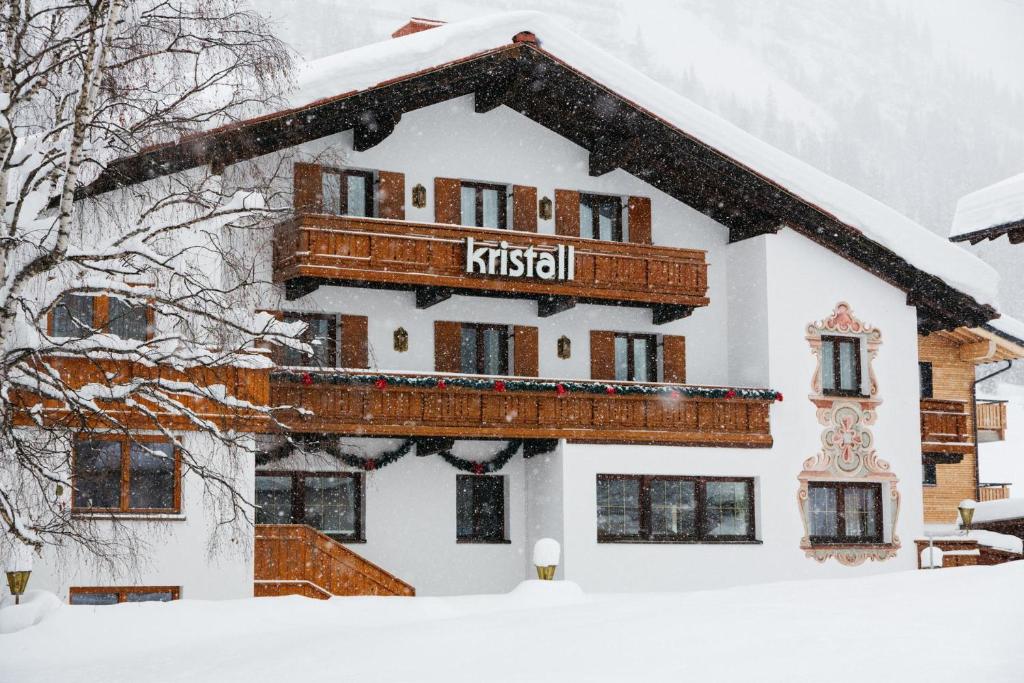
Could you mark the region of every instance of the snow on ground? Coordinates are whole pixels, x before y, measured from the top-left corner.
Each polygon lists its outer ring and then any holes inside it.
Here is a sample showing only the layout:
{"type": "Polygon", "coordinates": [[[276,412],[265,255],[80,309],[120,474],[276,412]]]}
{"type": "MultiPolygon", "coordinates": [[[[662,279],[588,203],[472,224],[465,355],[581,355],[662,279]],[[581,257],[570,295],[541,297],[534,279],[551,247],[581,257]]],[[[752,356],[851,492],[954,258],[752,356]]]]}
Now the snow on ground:
{"type": "Polygon", "coordinates": [[[1024,172],[964,196],[958,201],[951,231],[950,238],[986,229],[1024,220],[1024,172]]]}
{"type": "Polygon", "coordinates": [[[338,681],[382,682],[541,681],[846,681],[1019,681],[1024,661],[1019,635],[1024,627],[1024,561],[997,566],[903,572],[864,578],[780,583],[692,593],[588,596],[574,590],[572,584],[531,582],[514,594],[441,598],[337,598],[324,602],[295,597],[209,602],[184,600],[173,603],[62,608],[37,626],[0,638],[0,682],[37,683],[196,681],[262,683],[338,681]]]}

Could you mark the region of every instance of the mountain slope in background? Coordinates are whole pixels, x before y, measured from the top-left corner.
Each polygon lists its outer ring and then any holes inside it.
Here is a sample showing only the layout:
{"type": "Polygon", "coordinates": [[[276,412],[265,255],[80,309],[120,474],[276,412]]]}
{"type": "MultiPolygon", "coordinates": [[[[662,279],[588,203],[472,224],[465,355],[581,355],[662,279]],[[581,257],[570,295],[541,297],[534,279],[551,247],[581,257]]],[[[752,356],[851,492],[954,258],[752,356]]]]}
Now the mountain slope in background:
{"type": "MultiPolygon", "coordinates": [[[[1024,63],[1024,0],[866,0],[854,3],[842,0],[650,0],[643,2],[624,0],[487,0],[392,0],[385,8],[344,0],[251,0],[258,9],[276,19],[283,38],[308,60],[383,39],[413,15],[452,21],[505,10],[538,9],[560,17],[577,32],[699,104],[769,142],[881,200],[945,236],[959,196],[1024,170],[1024,82],[1019,65],[1024,63]]],[[[993,264],[1003,275],[1002,309],[1024,318],[1024,268],[1024,246],[1010,247],[1005,238],[970,249],[993,264]]]]}

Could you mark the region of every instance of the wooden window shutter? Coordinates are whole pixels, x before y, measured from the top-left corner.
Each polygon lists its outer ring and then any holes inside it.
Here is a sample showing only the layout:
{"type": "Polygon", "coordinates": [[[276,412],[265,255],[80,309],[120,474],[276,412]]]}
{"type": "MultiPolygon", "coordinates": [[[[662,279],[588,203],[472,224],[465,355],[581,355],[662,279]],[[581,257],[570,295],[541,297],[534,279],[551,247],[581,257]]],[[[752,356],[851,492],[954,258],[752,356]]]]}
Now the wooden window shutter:
{"type": "Polygon", "coordinates": [[[461,223],[461,181],[457,179],[443,178],[435,178],[434,185],[435,222],[440,223],[457,225],[461,223]]]}
{"type": "Polygon", "coordinates": [[[378,211],[377,216],[380,218],[400,220],[405,220],[405,177],[403,173],[378,171],[378,193],[377,197],[378,211]]]}
{"type": "Polygon", "coordinates": [[[568,190],[561,190],[555,189],[555,231],[557,235],[572,236],[580,236],[580,196],[579,192],[568,190]]]}
{"type": "Polygon", "coordinates": [[[293,204],[296,212],[315,213],[321,213],[323,200],[322,179],[322,173],[320,165],[304,162],[295,162],[293,173],[293,204]]]}
{"type": "Polygon", "coordinates": [[[513,185],[513,230],[537,232],[538,226],[537,195],[537,187],[513,185]]]}
{"type": "Polygon", "coordinates": [[[513,326],[513,373],[518,376],[535,377],[539,376],[539,357],[538,328],[530,326],[513,326]]]}
{"type": "Polygon", "coordinates": [[[338,336],[340,352],[339,356],[340,366],[346,368],[368,368],[368,320],[367,316],[339,315],[339,331],[338,336]]]}
{"type": "Polygon", "coordinates": [[[662,381],[668,383],[684,384],[686,380],[686,360],[685,337],[676,335],[664,335],[661,340],[662,364],[662,381]]]}
{"type": "Polygon", "coordinates": [[[615,380],[615,334],[610,331],[599,331],[595,330],[590,332],[591,378],[595,380],[615,380]]]}
{"type": "Polygon", "coordinates": [[[648,244],[652,244],[652,224],[651,199],[644,197],[634,197],[630,196],[628,202],[628,224],[629,242],[648,244]]]}
{"type": "Polygon", "coordinates": [[[461,324],[457,322],[441,321],[436,321],[434,325],[435,371],[439,372],[458,373],[461,369],[461,358],[460,354],[461,340],[461,324]]]}

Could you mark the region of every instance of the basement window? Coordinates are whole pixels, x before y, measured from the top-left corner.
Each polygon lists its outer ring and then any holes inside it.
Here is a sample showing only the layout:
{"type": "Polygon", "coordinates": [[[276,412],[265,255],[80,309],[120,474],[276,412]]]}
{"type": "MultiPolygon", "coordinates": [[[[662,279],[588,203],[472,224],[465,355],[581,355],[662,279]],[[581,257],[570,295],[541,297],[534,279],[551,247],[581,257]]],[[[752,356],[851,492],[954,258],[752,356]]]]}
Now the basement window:
{"type": "Polygon", "coordinates": [[[180,595],[180,587],[160,587],[147,586],[143,587],[71,587],[68,601],[72,605],[89,605],[93,606],[140,602],[166,602],[179,599],[180,595]]]}

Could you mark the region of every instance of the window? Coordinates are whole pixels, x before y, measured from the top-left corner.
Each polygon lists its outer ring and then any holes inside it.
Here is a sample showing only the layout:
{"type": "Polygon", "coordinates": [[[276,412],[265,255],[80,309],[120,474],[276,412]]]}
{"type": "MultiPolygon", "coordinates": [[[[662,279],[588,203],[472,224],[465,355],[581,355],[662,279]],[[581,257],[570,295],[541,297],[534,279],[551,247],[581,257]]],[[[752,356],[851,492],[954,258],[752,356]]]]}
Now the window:
{"type": "Polygon", "coordinates": [[[80,511],[135,512],[177,512],[180,508],[180,465],[173,443],[152,438],[143,437],[131,438],[85,438],[75,443],[73,508],[80,511]]]}
{"type": "Polygon", "coordinates": [[[599,542],[747,542],[755,540],[753,478],[739,478],[620,475],[597,475],[597,522],[599,542]]]}
{"type": "Polygon", "coordinates": [[[622,203],[619,197],[596,195],[580,194],[580,236],[589,238],[620,242],[625,241],[622,226],[622,203]]]}
{"type": "Polygon", "coordinates": [[[180,587],[72,587],[70,591],[69,600],[70,605],[108,605],[129,602],[166,602],[180,598],[180,587]]]}
{"type": "Polygon", "coordinates": [[[509,332],[507,326],[484,324],[462,323],[460,329],[460,369],[461,373],[492,375],[507,375],[509,366],[509,332]]]}
{"type": "Polygon", "coordinates": [[[90,335],[94,324],[94,306],[95,298],[91,296],[74,294],[64,294],[53,309],[52,316],[52,336],[61,337],[82,338],[90,335]]]}
{"type": "Polygon", "coordinates": [[[500,475],[457,475],[457,495],[456,500],[457,522],[457,542],[506,542],[505,517],[505,477],[500,475]]]}
{"type": "Polygon", "coordinates": [[[924,486],[933,486],[937,485],[937,471],[936,462],[925,455],[922,459],[922,481],[924,486]]]}
{"type": "Polygon", "coordinates": [[[364,217],[372,217],[374,213],[374,190],[373,173],[369,171],[350,170],[336,171],[324,169],[322,175],[323,211],[330,214],[364,217]]]}
{"type": "Polygon", "coordinates": [[[50,323],[50,335],[57,337],[83,338],[95,332],[103,332],[112,334],[122,338],[143,341],[149,339],[152,320],[152,308],[146,304],[133,303],[113,296],[99,296],[72,294],[64,294],[52,311],[50,323]]]}
{"type": "Polygon", "coordinates": [[[823,393],[827,395],[852,396],[861,395],[860,340],[855,337],[821,336],[821,381],[823,393]]]}
{"type": "Polygon", "coordinates": [[[147,340],[148,336],[150,306],[144,304],[132,303],[116,297],[108,298],[109,332],[121,338],[142,341],[147,340]]]}
{"type": "Polygon", "coordinates": [[[507,228],[507,199],[508,193],[507,186],[502,185],[467,182],[463,181],[461,185],[461,225],[503,229],[507,228]]]}
{"type": "Polygon", "coordinates": [[[312,350],[312,355],[307,355],[297,349],[286,348],[282,349],[281,364],[287,366],[320,367],[336,367],[337,329],[338,324],[336,315],[330,314],[310,314],[286,313],[282,316],[284,321],[289,322],[301,321],[306,323],[307,327],[300,338],[304,343],[309,344],[312,350]]]}
{"type": "Polygon", "coordinates": [[[811,542],[824,544],[835,543],[847,544],[866,543],[882,543],[881,484],[858,482],[810,482],[808,490],[808,527],[811,542]]]}
{"type": "Polygon", "coordinates": [[[360,473],[346,472],[278,472],[263,471],[256,474],[256,524],[306,524],[337,540],[348,541],[363,541],[362,514],[363,480],[360,473]]]}
{"type": "Polygon", "coordinates": [[[919,362],[920,399],[927,399],[933,398],[933,368],[931,362],[919,362]]]}
{"type": "Polygon", "coordinates": [[[615,379],[619,381],[630,381],[649,382],[656,381],[657,375],[657,344],[655,335],[615,333],[615,379]]]}

